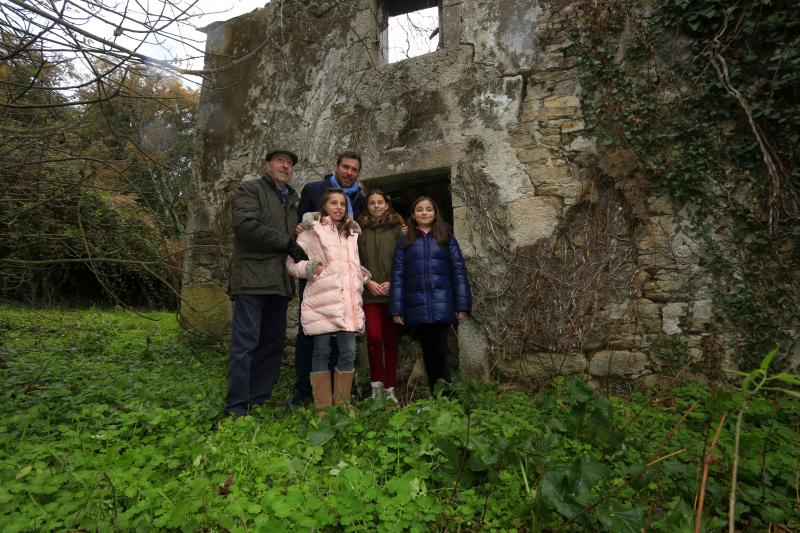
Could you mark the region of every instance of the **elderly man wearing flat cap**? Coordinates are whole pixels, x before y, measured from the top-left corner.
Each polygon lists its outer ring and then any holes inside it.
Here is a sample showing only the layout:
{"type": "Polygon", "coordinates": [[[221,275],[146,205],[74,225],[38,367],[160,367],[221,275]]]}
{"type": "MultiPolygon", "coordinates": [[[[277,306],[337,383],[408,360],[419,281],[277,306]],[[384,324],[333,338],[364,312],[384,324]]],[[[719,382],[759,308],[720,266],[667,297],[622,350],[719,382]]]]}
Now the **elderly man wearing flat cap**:
{"type": "Polygon", "coordinates": [[[234,241],[230,280],[230,293],[234,302],[227,395],[224,406],[225,414],[234,418],[248,414],[252,407],[263,405],[270,396],[282,362],[286,331],[287,304],[294,293],[294,282],[287,272],[285,265],[287,255],[297,261],[307,257],[295,241],[299,197],[288,184],[298,160],[296,153],[279,148],[266,154],[265,172],[260,178],[241,183],[233,201],[232,214],[234,241]]]}

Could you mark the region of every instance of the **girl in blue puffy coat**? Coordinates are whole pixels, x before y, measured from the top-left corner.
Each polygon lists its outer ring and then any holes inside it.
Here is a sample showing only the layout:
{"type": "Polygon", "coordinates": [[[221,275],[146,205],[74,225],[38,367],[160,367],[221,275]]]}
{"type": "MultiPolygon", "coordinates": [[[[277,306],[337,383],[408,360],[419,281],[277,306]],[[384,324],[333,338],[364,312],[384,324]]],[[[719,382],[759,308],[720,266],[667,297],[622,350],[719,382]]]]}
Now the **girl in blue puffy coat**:
{"type": "Polygon", "coordinates": [[[447,337],[450,326],[463,319],[471,310],[471,296],[464,259],[459,246],[448,225],[441,217],[438,207],[432,198],[422,196],[414,201],[408,221],[409,230],[399,241],[394,257],[390,285],[389,312],[395,323],[413,328],[420,342],[429,383],[432,391],[437,380],[450,381],[450,374],[447,362],[447,337]]]}

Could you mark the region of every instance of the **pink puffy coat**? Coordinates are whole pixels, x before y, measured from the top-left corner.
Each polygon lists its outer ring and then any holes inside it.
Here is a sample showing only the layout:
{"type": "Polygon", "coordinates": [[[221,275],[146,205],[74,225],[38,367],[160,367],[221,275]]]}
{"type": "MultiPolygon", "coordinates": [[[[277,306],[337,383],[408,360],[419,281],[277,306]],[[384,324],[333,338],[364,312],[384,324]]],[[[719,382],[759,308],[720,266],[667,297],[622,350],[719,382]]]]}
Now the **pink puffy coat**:
{"type": "Polygon", "coordinates": [[[286,262],[287,269],[293,277],[308,279],[301,306],[301,324],[305,333],[310,336],[345,331],[364,332],[364,315],[362,305],[363,286],[370,278],[369,272],[361,267],[357,244],[360,228],[355,221],[350,221],[351,236],[347,237],[342,236],[327,216],[319,220],[319,213],[306,213],[301,224],[307,229],[297,237],[297,241],[309,257],[308,261],[295,262],[289,257],[286,262]],[[314,269],[321,264],[324,268],[319,277],[314,276],[314,269]]]}

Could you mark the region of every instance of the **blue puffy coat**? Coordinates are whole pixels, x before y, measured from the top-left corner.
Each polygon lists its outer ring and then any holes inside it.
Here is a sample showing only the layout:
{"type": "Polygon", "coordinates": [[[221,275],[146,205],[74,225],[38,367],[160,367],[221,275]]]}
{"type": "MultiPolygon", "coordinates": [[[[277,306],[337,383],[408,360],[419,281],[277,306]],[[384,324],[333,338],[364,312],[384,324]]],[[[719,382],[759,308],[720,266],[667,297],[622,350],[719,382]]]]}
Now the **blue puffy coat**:
{"type": "Polygon", "coordinates": [[[389,312],[390,316],[404,316],[406,326],[413,326],[438,322],[457,323],[456,311],[471,312],[471,296],[464,259],[456,239],[452,237],[447,245],[439,246],[431,234],[425,235],[418,231],[415,242],[408,246],[402,237],[399,241],[394,256],[390,283],[389,312]]]}

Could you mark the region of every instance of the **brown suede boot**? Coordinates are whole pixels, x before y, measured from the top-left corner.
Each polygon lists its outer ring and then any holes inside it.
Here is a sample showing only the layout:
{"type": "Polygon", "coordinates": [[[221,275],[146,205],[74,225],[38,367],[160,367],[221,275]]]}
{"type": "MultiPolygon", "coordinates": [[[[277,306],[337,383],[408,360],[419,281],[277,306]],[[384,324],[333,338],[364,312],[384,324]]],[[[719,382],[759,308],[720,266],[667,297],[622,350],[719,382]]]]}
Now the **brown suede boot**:
{"type": "Polygon", "coordinates": [[[310,373],[310,380],[312,388],[314,403],[320,417],[324,417],[325,413],[324,408],[332,405],[331,375],[328,370],[321,372],[314,372],[310,373]]]}
{"type": "Polygon", "coordinates": [[[334,394],[333,401],[335,406],[344,406],[349,404],[354,373],[353,371],[345,372],[334,370],[334,394]]]}

